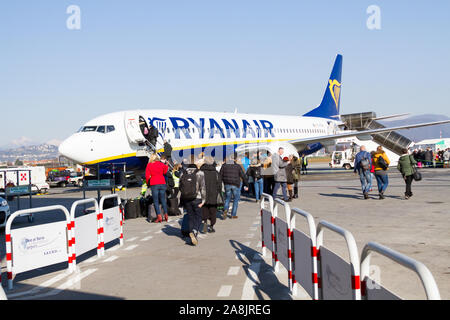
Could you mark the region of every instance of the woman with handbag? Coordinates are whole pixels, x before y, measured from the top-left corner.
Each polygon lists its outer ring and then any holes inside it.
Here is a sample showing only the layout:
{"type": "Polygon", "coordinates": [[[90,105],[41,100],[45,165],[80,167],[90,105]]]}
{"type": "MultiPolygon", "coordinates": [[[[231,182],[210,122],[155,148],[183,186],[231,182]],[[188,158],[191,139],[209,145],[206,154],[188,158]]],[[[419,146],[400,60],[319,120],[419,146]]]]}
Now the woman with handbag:
{"type": "Polygon", "coordinates": [[[401,172],[406,184],[406,188],[405,195],[404,199],[406,200],[410,198],[413,194],[411,188],[412,182],[414,179],[414,175],[416,171],[417,173],[415,166],[417,163],[412,155],[409,154],[408,149],[404,148],[402,151],[403,155],[399,158],[398,162],[397,169],[401,172]]]}

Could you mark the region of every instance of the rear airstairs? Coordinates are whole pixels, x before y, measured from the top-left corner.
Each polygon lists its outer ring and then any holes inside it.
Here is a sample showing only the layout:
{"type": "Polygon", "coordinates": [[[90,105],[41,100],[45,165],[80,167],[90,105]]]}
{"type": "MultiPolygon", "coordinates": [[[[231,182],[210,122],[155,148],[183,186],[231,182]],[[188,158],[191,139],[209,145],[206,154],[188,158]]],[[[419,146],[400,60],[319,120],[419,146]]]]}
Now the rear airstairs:
{"type": "MultiPolygon", "coordinates": [[[[384,128],[386,127],[376,120],[376,114],[373,112],[367,112],[363,113],[360,113],[341,115],[340,116],[341,121],[344,123],[346,129],[360,131],[378,129],[384,128]]],[[[403,154],[402,150],[405,148],[409,148],[413,143],[411,140],[400,134],[394,131],[390,131],[392,132],[387,132],[375,134],[372,134],[373,141],[399,155],[403,154]]]]}

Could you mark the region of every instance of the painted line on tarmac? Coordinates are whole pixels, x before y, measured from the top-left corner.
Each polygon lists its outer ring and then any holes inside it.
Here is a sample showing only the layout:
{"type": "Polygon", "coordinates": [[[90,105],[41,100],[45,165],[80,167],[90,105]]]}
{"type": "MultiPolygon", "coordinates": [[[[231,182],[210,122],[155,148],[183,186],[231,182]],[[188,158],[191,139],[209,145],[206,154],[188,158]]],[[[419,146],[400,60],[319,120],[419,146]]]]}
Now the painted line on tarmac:
{"type": "Polygon", "coordinates": [[[153,232],[153,230],[148,230],[141,233],[146,234],[153,232]]]}
{"type": "Polygon", "coordinates": [[[134,237],[132,238],[127,239],[124,241],[131,242],[132,242],[138,239],[138,237],[134,237]]]}
{"type": "Polygon", "coordinates": [[[147,241],[153,238],[153,236],[148,236],[140,240],[142,242],[147,241]]]}
{"type": "Polygon", "coordinates": [[[104,260],[104,262],[111,262],[119,258],[118,256],[114,256],[114,255],[104,260]]]}
{"type": "Polygon", "coordinates": [[[25,295],[33,295],[46,288],[63,279],[69,275],[66,271],[42,283],[36,287],[30,290],[24,292],[20,292],[7,295],[8,299],[9,299],[25,295]]]}
{"type": "Polygon", "coordinates": [[[238,266],[233,266],[229,268],[227,275],[230,276],[235,276],[239,273],[240,267],[238,266]]]}
{"type": "MultiPolygon", "coordinates": [[[[252,262],[248,270],[248,273],[243,288],[242,293],[241,300],[253,300],[255,295],[255,287],[256,285],[253,280],[252,280],[248,277],[251,276],[255,281],[259,281],[259,277],[258,276],[260,269],[261,262],[252,262]]],[[[261,259],[257,257],[260,255],[256,253],[255,253],[252,260],[261,259]]]]}
{"type": "Polygon", "coordinates": [[[256,231],[257,229],[257,227],[250,227],[249,230],[252,231],[256,231]]]}
{"type": "Polygon", "coordinates": [[[247,240],[249,238],[253,238],[254,236],[254,234],[247,234],[246,236],[247,240]]]}
{"type": "Polygon", "coordinates": [[[58,294],[63,291],[80,283],[82,279],[97,271],[99,269],[89,269],[81,273],[75,275],[70,278],[69,280],[62,284],[58,287],[47,293],[36,296],[30,297],[26,297],[18,299],[19,300],[29,299],[31,298],[36,299],[40,299],[44,297],[52,296],[58,294]]]}
{"type": "Polygon", "coordinates": [[[231,293],[232,287],[232,285],[222,285],[220,288],[219,293],[218,291],[217,297],[229,297],[231,293]]]}
{"type": "Polygon", "coordinates": [[[137,245],[132,245],[128,247],[123,250],[128,251],[134,250],[137,246],[138,248],[138,245],[137,245]]]}

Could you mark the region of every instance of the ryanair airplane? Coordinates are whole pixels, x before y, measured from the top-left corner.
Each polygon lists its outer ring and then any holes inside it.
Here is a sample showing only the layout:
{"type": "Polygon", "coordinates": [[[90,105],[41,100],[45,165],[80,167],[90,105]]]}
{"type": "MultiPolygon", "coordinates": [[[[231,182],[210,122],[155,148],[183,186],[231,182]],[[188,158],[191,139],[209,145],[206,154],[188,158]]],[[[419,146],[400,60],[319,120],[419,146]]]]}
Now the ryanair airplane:
{"type": "Polygon", "coordinates": [[[276,115],[231,113],[160,109],[146,110],[133,110],[111,113],[96,118],[83,125],[78,131],[63,142],[59,147],[60,154],[82,165],[90,165],[118,163],[126,163],[128,170],[144,170],[148,160],[148,154],[145,150],[145,138],[143,134],[146,126],[152,125],[158,128],[159,135],[156,148],[158,152],[162,152],[164,139],[169,141],[173,148],[172,157],[177,163],[202,153],[211,156],[220,161],[232,153],[266,151],[274,154],[280,147],[284,147],[285,154],[306,155],[313,153],[325,147],[334,145],[337,139],[356,137],[362,140],[371,139],[371,135],[403,129],[448,123],[449,121],[444,121],[362,131],[340,131],[339,128],[344,124],[339,120],[342,65],[343,56],[337,55],[331,75],[327,83],[325,93],[320,105],[302,116],[286,116],[276,115]]]}

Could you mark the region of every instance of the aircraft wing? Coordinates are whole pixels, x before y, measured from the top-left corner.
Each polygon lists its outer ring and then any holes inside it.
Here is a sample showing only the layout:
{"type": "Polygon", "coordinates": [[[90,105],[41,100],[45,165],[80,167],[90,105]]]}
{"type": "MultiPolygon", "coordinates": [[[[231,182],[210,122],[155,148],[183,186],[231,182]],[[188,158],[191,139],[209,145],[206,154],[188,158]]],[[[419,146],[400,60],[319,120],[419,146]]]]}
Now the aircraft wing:
{"type": "Polygon", "coordinates": [[[290,140],[288,142],[296,147],[299,147],[314,143],[320,143],[327,144],[327,142],[331,142],[334,140],[343,138],[352,137],[362,138],[362,140],[367,139],[368,136],[375,134],[400,130],[406,129],[410,129],[420,127],[438,125],[450,123],[450,120],[444,120],[435,122],[423,123],[393,127],[361,131],[355,131],[343,132],[332,135],[312,137],[290,140]]]}

